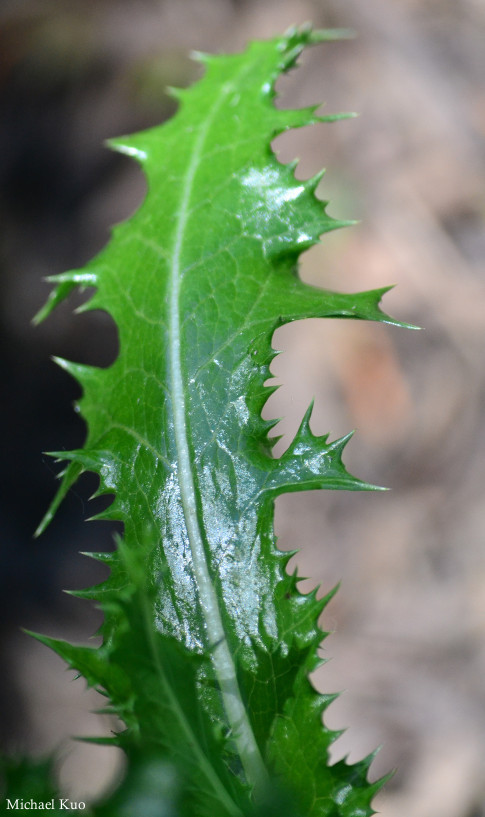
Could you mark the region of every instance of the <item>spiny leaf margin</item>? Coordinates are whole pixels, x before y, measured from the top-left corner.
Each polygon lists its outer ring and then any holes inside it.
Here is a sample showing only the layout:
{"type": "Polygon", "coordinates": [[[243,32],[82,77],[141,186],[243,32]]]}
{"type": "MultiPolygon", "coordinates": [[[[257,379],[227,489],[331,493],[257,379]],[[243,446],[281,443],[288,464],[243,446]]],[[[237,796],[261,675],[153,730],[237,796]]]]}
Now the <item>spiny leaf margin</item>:
{"type": "MultiPolygon", "coordinates": [[[[317,106],[299,110],[276,110],[274,84],[278,76],[293,66],[305,46],[333,37],[304,27],[271,41],[252,44],[244,55],[199,58],[206,64],[206,76],[188,91],[174,91],[181,107],[166,125],[110,144],[138,160],[148,176],[148,198],[129,222],[116,226],[109,246],[83,270],[55,276],[56,289],[38,319],[44,318],[74,287],[95,286],[96,292],[84,309],[105,308],[115,320],[121,338],[118,360],[107,370],[60,362],[83,385],[82,412],[89,427],[85,449],[58,454],[67,464],[59,494],[45,520],[84,469],[100,474],[99,494],[113,493],[116,499],[102,517],[125,522],[124,546],[110,558],[111,576],[101,587],[83,594],[100,599],[105,615],[103,646],[96,651],[42,639],[111,698],[113,709],[124,719],[128,730],[116,739],[131,756],[146,742],[160,758],[180,754],[195,769],[194,745],[205,746],[216,777],[229,793],[225,814],[248,813],[250,789],[263,803],[270,778],[290,787],[303,814],[318,817],[365,817],[372,814],[370,799],[380,784],[367,784],[368,763],[328,766],[328,750],[336,735],[320,723],[332,696],[317,695],[307,677],[318,666],[317,649],[324,635],[316,623],[325,603],[298,591],[296,578],[285,573],[289,556],[277,551],[272,527],[274,498],[283,492],[319,488],[368,490],[374,487],[351,476],[341,462],[346,438],[332,443],[310,432],[310,408],[289,450],[278,460],[271,459],[270,423],[261,420],[261,410],[267,399],[272,336],[278,325],[308,317],[358,318],[398,324],[379,308],[384,289],[345,296],[304,285],[296,276],[297,257],[324,233],[349,223],[332,219],[314,193],[322,175],[301,183],[294,178],[294,166],[279,165],[269,145],[283,130],[336,119],[317,115],[317,106]],[[187,707],[196,690],[203,708],[194,716],[202,730],[196,741],[177,743],[164,702],[156,718],[140,690],[156,683],[170,696],[177,684],[161,682],[160,666],[186,667],[189,692],[178,691],[187,707]],[[145,555],[143,576],[134,566],[141,550],[145,555]],[[127,658],[146,643],[137,663],[127,658]]],[[[214,812],[214,793],[207,793],[210,774],[200,786],[197,814],[214,812]]]]}

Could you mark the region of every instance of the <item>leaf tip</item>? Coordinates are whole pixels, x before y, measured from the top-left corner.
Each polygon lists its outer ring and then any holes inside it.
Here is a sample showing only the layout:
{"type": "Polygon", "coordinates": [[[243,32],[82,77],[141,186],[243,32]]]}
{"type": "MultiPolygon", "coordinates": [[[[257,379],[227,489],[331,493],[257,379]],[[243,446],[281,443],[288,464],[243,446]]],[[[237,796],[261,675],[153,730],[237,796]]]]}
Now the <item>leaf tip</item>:
{"type": "Polygon", "coordinates": [[[141,163],[145,162],[147,160],[148,156],[147,152],[133,144],[130,138],[124,137],[116,137],[105,140],[104,144],[110,149],[114,151],[134,159],[141,163]]]}
{"type": "Polygon", "coordinates": [[[32,322],[34,326],[38,326],[41,323],[53,312],[57,305],[67,298],[75,286],[75,282],[66,280],[59,282],[55,288],[50,293],[45,303],[32,318],[32,322]]]}
{"type": "Polygon", "coordinates": [[[208,64],[214,60],[214,56],[205,52],[197,50],[191,50],[189,55],[191,60],[204,64],[208,64]]]}

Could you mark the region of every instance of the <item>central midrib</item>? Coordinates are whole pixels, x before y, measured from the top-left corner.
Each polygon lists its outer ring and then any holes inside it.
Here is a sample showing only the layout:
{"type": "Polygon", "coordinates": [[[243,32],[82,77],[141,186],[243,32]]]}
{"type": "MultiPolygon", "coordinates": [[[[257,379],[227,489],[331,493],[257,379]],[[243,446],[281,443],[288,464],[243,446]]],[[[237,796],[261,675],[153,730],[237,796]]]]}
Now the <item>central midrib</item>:
{"type": "Polygon", "coordinates": [[[174,430],[178,463],[178,478],[186,526],[192,555],[194,574],[207,631],[210,652],[232,735],[235,741],[248,782],[256,791],[264,786],[267,774],[240,692],[234,662],[228,646],[216,593],[211,578],[198,514],[196,493],[187,434],[187,415],[186,396],[182,372],[180,299],[181,279],[181,256],[190,210],[190,203],[196,174],[210,127],[218,111],[232,88],[226,84],[215,104],[209,112],[196,138],[182,186],[182,193],[178,212],[171,264],[169,288],[169,321],[170,375],[174,430]]]}

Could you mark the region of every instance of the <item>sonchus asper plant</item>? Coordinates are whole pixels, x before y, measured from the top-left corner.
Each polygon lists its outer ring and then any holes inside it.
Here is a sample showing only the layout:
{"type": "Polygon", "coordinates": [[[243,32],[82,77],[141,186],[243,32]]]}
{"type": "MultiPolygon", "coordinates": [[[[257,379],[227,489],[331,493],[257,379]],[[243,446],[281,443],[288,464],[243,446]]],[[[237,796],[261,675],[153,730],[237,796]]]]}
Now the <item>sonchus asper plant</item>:
{"type": "Polygon", "coordinates": [[[273,530],[274,500],[283,493],[313,489],[369,490],[373,487],[349,474],[341,461],[347,437],[334,441],[311,433],[309,408],[291,445],[279,459],[272,456],[272,423],[260,416],[268,396],[273,332],[284,323],[309,317],[363,319],[398,324],[379,309],[384,289],[344,295],[304,285],[297,275],[298,257],[324,234],[346,224],[330,217],[315,192],[322,174],[303,182],[294,178],[295,165],[279,164],[269,144],[282,131],[341,118],[317,115],[318,106],[291,111],[275,108],[275,80],[294,65],[305,46],[333,39],[335,33],[306,27],[269,41],[252,43],[244,54],[198,57],[205,66],[205,77],[188,90],[171,90],[179,104],[175,116],[163,126],[111,142],[111,146],[140,162],[149,184],[146,200],[130,220],[115,227],[109,245],[84,268],[55,276],[55,289],[38,319],[43,318],[75,288],[94,287],[95,294],[82,309],[104,309],[115,319],[121,347],[116,361],[107,370],[58,360],[83,388],[80,409],[89,429],[84,449],[55,454],[66,463],[59,492],[41,528],[83,471],[99,474],[99,493],[115,496],[100,518],[124,522],[124,535],[114,555],[91,554],[111,567],[108,581],[79,595],[96,600],[104,612],[101,646],[95,649],[41,637],[109,701],[107,709],[117,715],[125,727],[108,740],[127,753],[127,772],[117,792],[91,810],[102,816],[235,817],[278,814],[293,817],[365,817],[374,813],[370,801],[383,782],[368,783],[369,758],[354,765],[329,762],[329,749],[338,734],[325,727],[322,716],[334,696],[316,693],[308,676],[319,664],[318,649],[324,635],[317,622],[328,600],[298,592],[298,578],[285,570],[291,554],[278,551],[273,530]]]}

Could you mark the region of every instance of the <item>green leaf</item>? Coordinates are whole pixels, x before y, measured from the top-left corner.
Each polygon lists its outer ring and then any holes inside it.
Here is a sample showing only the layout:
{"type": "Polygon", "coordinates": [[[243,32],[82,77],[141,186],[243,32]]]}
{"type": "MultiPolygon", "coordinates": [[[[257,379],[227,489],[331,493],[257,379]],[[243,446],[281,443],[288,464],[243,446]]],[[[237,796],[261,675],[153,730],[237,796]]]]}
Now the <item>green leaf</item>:
{"type": "MultiPolygon", "coordinates": [[[[36,808],[48,810],[51,815],[65,815],[66,807],[70,807],[70,800],[59,793],[53,779],[54,775],[53,764],[50,760],[38,760],[34,761],[18,758],[16,759],[0,759],[0,793],[5,811],[29,810],[36,808]]],[[[88,817],[92,817],[92,813],[89,807],[82,811],[88,817]]]]}
{"type": "Polygon", "coordinates": [[[38,319],[45,317],[74,287],[95,287],[96,293],[83,309],[105,309],[116,320],[121,352],[108,370],[59,361],[83,386],[81,410],[89,429],[84,449],[56,454],[67,463],[60,491],[41,528],[80,473],[88,469],[100,474],[99,494],[114,494],[113,503],[100,517],[124,522],[124,539],[116,554],[107,558],[112,572],[106,583],[84,594],[99,599],[105,613],[102,647],[93,650],[44,639],[93,685],[102,689],[127,728],[116,740],[132,759],[126,787],[137,777],[136,766],[144,751],[168,782],[166,814],[229,815],[271,813],[284,802],[287,814],[358,817],[373,813],[369,802],[377,786],[366,782],[367,764],[328,766],[328,748],[337,735],[322,725],[322,713],[332,698],[315,693],[307,676],[318,665],[317,650],[324,635],[316,623],[326,601],[298,592],[297,578],[286,573],[289,556],[277,550],[273,529],[273,503],[280,493],[318,488],[368,490],[373,487],[348,474],[341,460],[347,438],[331,442],[310,432],[310,408],[293,442],[280,460],[272,457],[271,423],[263,420],[260,412],[272,390],[264,386],[273,355],[271,340],[277,326],[306,317],[366,319],[398,324],[379,309],[383,290],[344,295],[304,285],[297,275],[298,256],[324,234],[348,223],[334,220],[314,194],[321,175],[304,182],[294,178],[294,165],[281,166],[270,148],[271,140],[287,129],[336,119],[317,115],[317,107],[281,111],[274,106],[276,78],[294,65],[304,46],[332,38],[332,32],[315,32],[307,27],[270,41],[253,43],[244,54],[214,57],[198,55],[207,72],[190,90],[174,90],[180,106],[171,122],[110,144],[138,160],[147,176],[149,190],[143,205],[128,222],[115,226],[110,244],[82,270],[56,276],[54,293],[38,319]]]}

